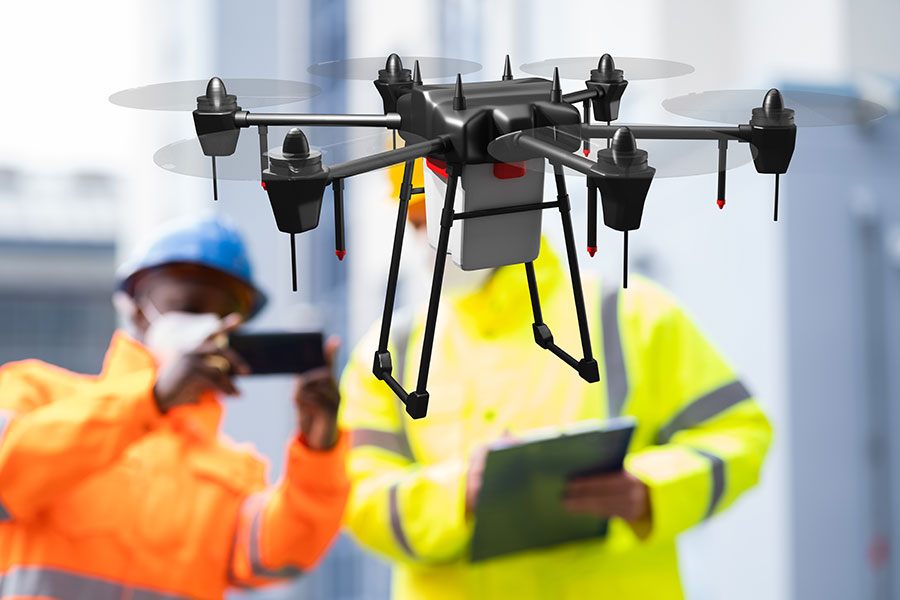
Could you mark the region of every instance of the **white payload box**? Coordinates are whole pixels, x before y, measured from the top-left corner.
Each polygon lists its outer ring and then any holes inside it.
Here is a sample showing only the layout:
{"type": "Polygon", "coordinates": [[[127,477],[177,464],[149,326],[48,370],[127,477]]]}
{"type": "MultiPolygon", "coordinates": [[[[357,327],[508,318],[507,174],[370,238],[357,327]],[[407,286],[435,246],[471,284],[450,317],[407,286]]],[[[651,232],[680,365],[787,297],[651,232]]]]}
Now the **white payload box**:
{"type": "MultiPolygon", "coordinates": [[[[462,270],[477,270],[533,261],[539,255],[542,211],[533,210],[526,212],[456,220],[451,229],[447,253],[462,270]]],[[[535,158],[526,162],[513,164],[495,163],[463,165],[454,200],[454,209],[456,213],[508,206],[540,203],[543,199],[543,158],[535,158]]],[[[432,247],[437,248],[440,231],[440,220],[447,184],[446,164],[440,161],[427,159],[425,171],[425,197],[428,241],[432,247]]]]}

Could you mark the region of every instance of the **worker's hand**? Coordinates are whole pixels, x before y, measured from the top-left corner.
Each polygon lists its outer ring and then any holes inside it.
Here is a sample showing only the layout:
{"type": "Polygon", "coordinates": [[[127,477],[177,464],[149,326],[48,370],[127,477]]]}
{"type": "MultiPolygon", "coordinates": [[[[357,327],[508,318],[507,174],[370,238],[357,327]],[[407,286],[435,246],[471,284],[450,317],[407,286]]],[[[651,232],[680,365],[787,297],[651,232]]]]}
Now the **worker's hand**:
{"type": "Polygon", "coordinates": [[[466,487],[465,500],[467,513],[474,512],[482,483],[483,473],[486,461],[487,454],[493,449],[517,444],[518,442],[507,428],[501,437],[488,443],[477,446],[470,454],[468,468],[466,476],[466,487]]]}
{"type": "Polygon", "coordinates": [[[160,411],[165,413],[175,406],[197,402],[203,391],[210,390],[218,390],[228,395],[239,395],[231,379],[232,375],[249,373],[249,368],[243,359],[232,349],[227,346],[227,334],[242,323],[242,317],[235,313],[225,317],[220,328],[192,350],[182,354],[160,366],[153,390],[154,398],[160,411]]]}
{"type": "Polygon", "coordinates": [[[619,517],[630,523],[650,522],[650,505],[648,488],[640,479],[625,470],[617,472],[579,477],[569,481],[564,492],[563,503],[566,509],[572,512],[602,517],[619,517]]]}
{"type": "Polygon", "coordinates": [[[338,385],[333,374],[333,367],[339,346],[339,340],[333,336],[326,341],[324,351],[326,366],[309,371],[298,378],[295,396],[295,401],[299,414],[299,429],[307,446],[316,450],[326,450],[332,448],[337,441],[337,416],[340,400],[338,385]]]}

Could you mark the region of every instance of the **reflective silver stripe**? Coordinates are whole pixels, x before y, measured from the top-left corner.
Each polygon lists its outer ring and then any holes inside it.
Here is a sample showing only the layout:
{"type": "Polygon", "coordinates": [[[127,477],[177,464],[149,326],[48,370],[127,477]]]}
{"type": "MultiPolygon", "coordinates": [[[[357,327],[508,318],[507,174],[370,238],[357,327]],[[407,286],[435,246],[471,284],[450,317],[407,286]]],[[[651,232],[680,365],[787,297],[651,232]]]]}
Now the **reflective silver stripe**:
{"type": "MultiPolygon", "coordinates": [[[[12,413],[6,410],[0,409],[0,443],[1,445],[8,424],[12,417],[12,413]]],[[[11,516],[0,499],[0,523],[7,522],[12,520],[11,516]]]]}
{"type": "Polygon", "coordinates": [[[187,597],[122,584],[109,580],[48,567],[28,567],[23,566],[12,568],[0,576],[0,598],[9,598],[19,596],[31,596],[64,600],[78,598],[94,600],[121,600],[125,598],[132,600],[180,600],[187,597]]]}
{"type": "Polygon", "coordinates": [[[607,396],[608,418],[619,416],[624,405],[628,394],[628,380],[619,327],[619,291],[617,290],[602,296],[601,313],[607,396]]]}
{"type": "Polygon", "coordinates": [[[261,522],[264,511],[267,505],[266,497],[259,497],[255,501],[256,505],[253,509],[255,513],[252,520],[249,537],[249,549],[248,553],[251,571],[254,576],[270,578],[289,578],[296,577],[303,574],[302,570],[294,566],[287,565],[278,569],[268,569],[263,566],[261,559],[261,522]]]}
{"type": "Polygon", "coordinates": [[[692,448],[692,450],[706,458],[710,461],[711,465],[712,488],[708,507],[704,517],[706,519],[713,515],[724,493],[725,487],[725,464],[722,458],[710,452],[696,448],[692,448]]]}
{"type": "Polygon", "coordinates": [[[657,434],[657,444],[667,444],[677,432],[698,425],[719,414],[729,408],[752,397],[750,393],[740,380],[735,380],[711,391],[692,402],[670,420],[668,424],[662,427],[657,434]]]}
{"type": "Polygon", "coordinates": [[[412,452],[407,438],[404,432],[393,432],[373,429],[361,428],[352,430],[352,447],[372,446],[383,449],[402,456],[410,460],[413,460],[412,452]]]}
{"type": "Polygon", "coordinates": [[[415,556],[403,530],[401,520],[397,495],[397,489],[398,483],[394,483],[389,490],[389,507],[391,526],[395,539],[400,547],[410,556],[415,556]]]}

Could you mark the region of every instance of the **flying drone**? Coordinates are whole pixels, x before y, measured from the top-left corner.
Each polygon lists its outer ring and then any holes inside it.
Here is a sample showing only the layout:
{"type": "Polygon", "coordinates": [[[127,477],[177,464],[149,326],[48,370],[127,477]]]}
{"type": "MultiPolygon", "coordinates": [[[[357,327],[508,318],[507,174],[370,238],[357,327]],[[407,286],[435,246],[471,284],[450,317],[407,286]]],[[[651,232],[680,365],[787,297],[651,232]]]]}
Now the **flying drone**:
{"type": "Polygon", "coordinates": [[[345,254],[343,191],[346,178],[403,163],[404,169],[378,347],[374,354],[373,373],[395,392],[412,418],[425,417],[429,400],[427,382],[447,254],[465,271],[523,263],[534,315],[533,332],[536,344],[558,356],[588,382],[599,381],[598,363],[593,356],[564,169],[585,176],[588,214],[587,235],[589,256],[596,255],[598,209],[605,225],[624,234],[623,286],[627,287],[628,233],[640,227],[645,200],[654,176],[718,172],[717,205],[725,207],[725,170],[752,159],[758,173],[775,175],[774,217],[777,221],[779,177],[787,171],[794,149],[798,125],[843,125],[874,120],[886,114],[882,107],[860,99],[799,91],[728,90],[685,95],[664,101],[663,106],[675,114],[712,122],[739,123],[727,126],[615,125],[628,80],[675,76],[693,72],[689,65],[663,60],[610,57],[555,59],[523,65],[521,70],[535,77],[513,78],[508,55],[499,81],[464,82],[461,75],[481,69],[476,62],[434,58],[413,59],[411,71],[395,53],[385,59],[353,59],[313,65],[308,72],[321,76],[373,80],[383,103],[383,114],[325,114],[257,113],[246,109],[306,100],[321,90],[303,82],[244,79],[195,81],[153,85],[121,91],[109,97],[113,103],[136,108],[192,111],[197,138],[165,147],[155,157],[158,164],[175,172],[212,177],[217,199],[217,158],[239,157],[222,176],[237,179],[258,179],[266,192],[279,230],[291,235],[293,283],[296,292],[296,253],[294,235],[317,228],[326,188],[333,188],[336,255],[342,260],[345,254]],[[411,195],[425,192],[429,243],[437,249],[416,388],[408,391],[393,377],[389,341],[407,211],[411,195]],[[580,359],[555,344],[550,327],[543,321],[533,263],[539,252],[542,210],[557,209],[562,225],[582,347],[580,359]],[[301,126],[369,127],[392,132],[394,147],[328,166],[322,157],[329,150],[312,146],[301,126]],[[718,162],[698,168],[682,164],[687,144],[715,145],[718,162]],[[239,149],[241,129],[257,127],[260,144],[250,152],[239,149]],[[268,150],[268,128],[291,126],[279,150],[268,150]],[[544,171],[553,172],[557,193],[555,201],[543,201],[544,171]],[[426,159],[425,189],[412,187],[413,172],[418,159],[426,159]],[[652,151],[656,167],[650,165],[652,146],[660,141],[677,142],[678,154],[652,151]],[[559,79],[584,79],[584,89],[564,94],[559,79]],[[748,144],[750,152],[729,161],[729,143],[748,144]],[[423,84],[424,71],[434,78],[456,77],[455,83],[423,84]]]}

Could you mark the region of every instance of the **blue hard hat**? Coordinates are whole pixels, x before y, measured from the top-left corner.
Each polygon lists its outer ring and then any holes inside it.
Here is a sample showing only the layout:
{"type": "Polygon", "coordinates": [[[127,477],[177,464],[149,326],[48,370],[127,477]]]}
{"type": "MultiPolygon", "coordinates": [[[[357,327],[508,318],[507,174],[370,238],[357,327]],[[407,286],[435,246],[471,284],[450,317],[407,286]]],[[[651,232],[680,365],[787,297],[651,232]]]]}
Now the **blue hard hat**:
{"type": "Polygon", "coordinates": [[[231,276],[247,286],[253,291],[254,300],[246,318],[252,317],[260,311],[267,301],[265,294],[253,283],[252,270],[245,244],[234,222],[229,218],[212,213],[177,220],[165,226],[140,247],[133,257],[120,266],[116,274],[119,289],[133,296],[135,282],[139,276],[149,270],[168,265],[187,264],[203,266],[231,276]]]}

